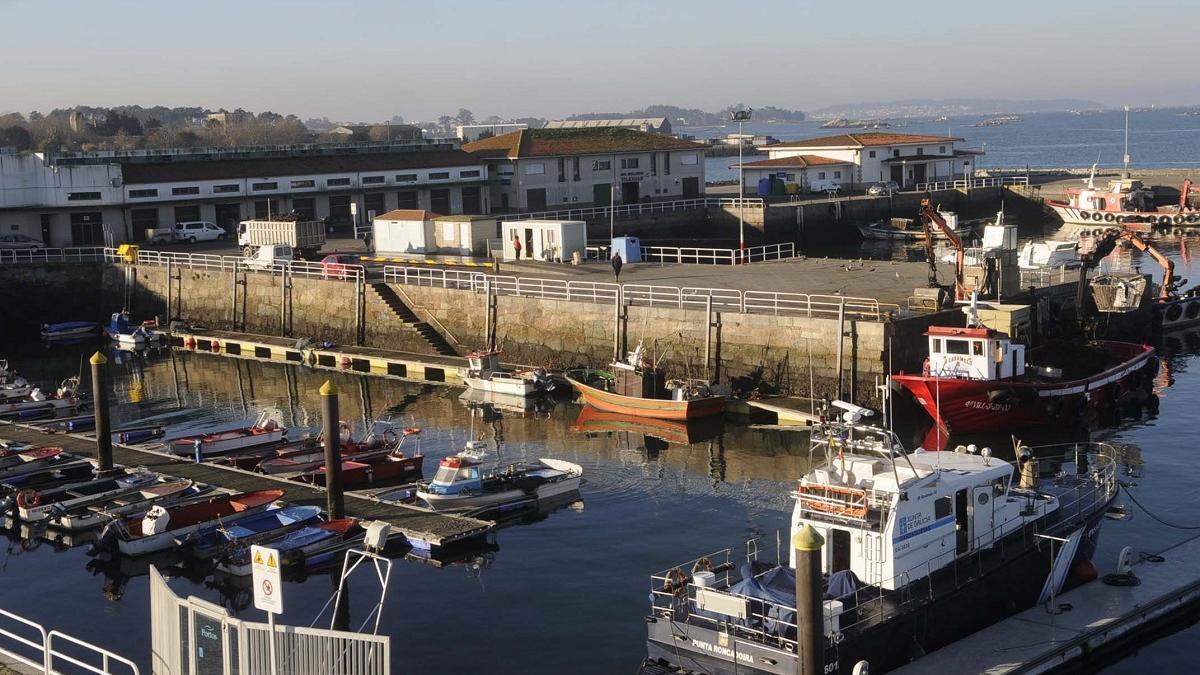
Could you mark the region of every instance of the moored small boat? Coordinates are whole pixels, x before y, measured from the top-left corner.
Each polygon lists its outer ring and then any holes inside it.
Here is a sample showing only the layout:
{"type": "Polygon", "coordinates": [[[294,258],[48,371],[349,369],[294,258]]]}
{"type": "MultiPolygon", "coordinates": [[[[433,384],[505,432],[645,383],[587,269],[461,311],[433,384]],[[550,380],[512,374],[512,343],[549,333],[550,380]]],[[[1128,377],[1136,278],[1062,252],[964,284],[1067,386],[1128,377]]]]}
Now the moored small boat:
{"type": "Polygon", "coordinates": [[[441,511],[457,511],[478,509],[531,498],[540,500],[564,494],[578,489],[583,469],[577,464],[562,460],[542,458],[534,465],[513,464],[493,471],[483,471],[479,458],[471,454],[460,453],[442,460],[433,479],[418,482],[416,495],[434,509],[441,511]]]}
{"type": "Polygon", "coordinates": [[[285,494],[283,490],[274,489],[212,497],[208,500],[167,507],[156,505],[143,516],[117,520],[106,525],[93,552],[116,549],[122,554],[132,556],[141,555],[175,546],[190,535],[204,528],[226,525],[266,509],[285,494]]]}
{"type": "Polygon", "coordinates": [[[286,431],[274,419],[268,419],[265,412],[252,426],[173,439],[168,445],[169,451],[173,454],[185,456],[194,456],[198,443],[201,457],[226,453],[251,447],[278,443],[285,439],[286,431]]]}
{"type": "Polygon", "coordinates": [[[108,337],[122,346],[129,347],[138,347],[165,342],[166,334],[156,330],[157,322],[149,322],[136,326],[130,324],[128,314],[124,312],[117,312],[112,314],[109,325],[104,331],[108,337]]]}
{"type": "Polygon", "coordinates": [[[577,369],[566,372],[567,379],[580,393],[586,403],[601,411],[675,420],[693,419],[720,414],[724,411],[726,396],[715,394],[707,383],[690,381],[666,381],[662,371],[645,357],[643,346],[640,341],[635,350],[629,353],[625,361],[613,361],[611,372],[577,369]]]}
{"type": "Polygon", "coordinates": [[[201,497],[211,490],[211,486],[196,486],[190,479],[168,478],[112,498],[54,513],[47,519],[50,525],[68,530],[81,530],[99,526],[110,520],[144,512],[156,504],[178,503],[188,499],[201,497]]]}
{"type": "Polygon", "coordinates": [[[97,322],[81,321],[70,321],[51,324],[42,324],[41,335],[44,340],[59,340],[83,337],[94,334],[100,326],[97,322]]]}
{"type": "Polygon", "coordinates": [[[116,497],[132,493],[158,480],[158,475],[148,471],[135,471],[124,475],[111,478],[100,478],[55,489],[40,492],[33,489],[26,489],[17,493],[18,516],[24,521],[31,522],[43,520],[53,514],[108,501],[116,497]]]}
{"type": "Polygon", "coordinates": [[[459,370],[459,375],[469,388],[500,394],[525,397],[551,391],[555,386],[544,370],[517,372],[505,370],[499,365],[499,349],[484,349],[470,352],[467,356],[468,368],[459,370]]]}
{"type": "Polygon", "coordinates": [[[244,546],[274,537],[304,525],[318,518],[321,513],[321,507],[309,505],[299,505],[265,510],[240,519],[233,523],[220,523],[200,528],[186,542],[192,546],[192,556],[200,558],[210,558],[226,546],[244,546]]]}
{"type": "Polygon", "coordinates": [[[0,403],[0,414],[20,414],[25,412],[38,410],[53,411],[76,407],[79,403],[77,392],[79,377],[72,377],[63,381],[53,396],[47,395],[39,387],[34,387],[24,398],[15,400],[10,398],[0,403]]]}
{"type": "MultiPolygon", "coordinates": [[[[325,522],[309,524],[257,542],[260,545],[274,549],[279,552],[281,568],[304,565],[309,558],[352,545],[357,536],[360,540],[363,531],[356,519],[345,518],[325,522]]],[[[245,576],[251,574],[252,563],[249,545],[242,544],[221,558],[217,569],[236,576],[245,576]]]]}

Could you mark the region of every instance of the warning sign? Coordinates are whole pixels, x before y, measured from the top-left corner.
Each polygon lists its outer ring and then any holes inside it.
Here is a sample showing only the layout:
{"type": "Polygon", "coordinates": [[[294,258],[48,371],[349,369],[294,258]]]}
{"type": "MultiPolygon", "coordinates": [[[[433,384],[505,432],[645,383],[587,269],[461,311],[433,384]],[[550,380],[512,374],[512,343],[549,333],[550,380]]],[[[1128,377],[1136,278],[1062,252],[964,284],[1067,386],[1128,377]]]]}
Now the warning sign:
{"type": "Polygon", "coordinates": [[[256,608],[268,612],[279,614],[283,612],[282,587],[278,562],[278,552],[274,549],[253,545],[251,549],[254,601],[256,608]]]}

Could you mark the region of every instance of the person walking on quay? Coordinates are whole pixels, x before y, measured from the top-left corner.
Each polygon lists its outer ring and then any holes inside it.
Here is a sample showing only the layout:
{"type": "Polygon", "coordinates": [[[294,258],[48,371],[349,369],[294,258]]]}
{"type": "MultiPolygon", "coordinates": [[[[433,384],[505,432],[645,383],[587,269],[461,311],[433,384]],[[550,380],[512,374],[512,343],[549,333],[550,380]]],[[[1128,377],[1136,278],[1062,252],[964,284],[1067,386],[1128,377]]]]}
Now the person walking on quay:
{"type": "Polygon", "coordinates": [[[520,241],[518,237],[514,236],[513,241],[513,246],[515,254],[515,259],[520,261],[522,247],[520,241]]]}
{"type": "Polygon", "coordinates": [[[619,282],[619,276],[624,263],[619,252],[617,252],[612,256],[611,263],[617,284],[619,282]]]}

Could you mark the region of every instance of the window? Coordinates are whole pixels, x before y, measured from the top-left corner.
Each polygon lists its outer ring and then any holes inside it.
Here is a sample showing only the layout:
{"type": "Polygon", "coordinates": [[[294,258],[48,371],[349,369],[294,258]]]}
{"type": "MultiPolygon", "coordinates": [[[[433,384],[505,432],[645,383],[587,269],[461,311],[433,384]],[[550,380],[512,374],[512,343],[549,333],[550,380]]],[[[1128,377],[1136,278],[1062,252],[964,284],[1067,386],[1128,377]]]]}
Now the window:
{"type": "Polygon", "coordinates": [[[835,171],[834,174],[834,178],[837,179],[842,177],[841,175],[841,171],[835,171]]]}
{"type": "Polygon", "coordinates": [[[649,167],[651,176],[657,176],[657,153],[650,153],[650,165],[649,167]]]}
{"type": "Polygon", "coordinates": [[[968,167],[970,166],[970,162],[968,161],[964,161],[963,164],[964,167],[968,167]]]}
{"type": "Polygon", "coordinates": [[[794,182],[796,181],[796,177],[794,173],[786,173],[784,176],[785,181],[790,182],[794,182]]]}
{"type": "Polygon", "coordinates": [[[538,163],[533,164],[526,164],[524,173],[527,175],[540,175],[545,173],[544,164],[538,163]]]}
{"type": "Polygon", "coordinates": [[[290,184],[292,189],[301,188],[315,188],[315,180],[293,180],[290,184]]]}
{"type": "Polygon", "coordinates": [[[960,355],[969,355],[969,345],[967,340],[951,339],[946,339],[946,353],[960,355]]]}
{"type": "Polygon", "coordinates": [[[349,186],[351,183],[350,178],[337,178],[333,179],[326,179],[326,185],[330,187],[335,186],[349,186]]]}
{"type": "Polygon", "coordinates": [[[900,150],[898,149],[893,149],[892,152],[893,157],[899,157],[900,155],[900,150]]]}
{"type": "Polygon", "coordinates": [[[157,189],[139,189],[135,190],[129,190],[129,198],[146,198],[155,197],[159,194],[157,189]]]}
{"type": "Polygon", "coordinates": [[[976,340],[972,342],[972,354],[975,356],[983,356],[983,342],[976,340]]]}
{"type": "Polygon", "coordinates": [[[213,193],[233,193],[240,192],[240,185],[236,184],[224,184],[220,185],[215,185],[211,188],[213,193]]]}
{"type": "Polygon", "coordinates": [[[667,152],[664,152],[662,165],[663,171],[663,175],[671,175],[671,153],[667,152]]]}
{"type": "Polygon", "coordinates": [[[459,172],[459,178],[477,178],[481,176],[481,172],[478,170],[465,170],[459,172]]]}
{"type": "Polygon", "coordinates": [[[437,214],[447,215],[451,214],[450,197],[450,190],[446,188],[434,189],[430,190],[430,210],[437,214]]]}
{"type": "Polygon", "coordinates": [[[381,184],[385,182],[385,176],[366,176],[362,178],[362,184],[381,184]]]}
{"type": "Polygon", "coordinates": [[[561,157],[557,159],[558,178],[558,182],[566,182],[566,175],[565,173],[566,159],[561,157]]]}
{"type": "Polygon", "coordinates": [[[876,151],[871,149],[868,153],[868,157],[871,158],[875,158],[876,156],[876,151]]]}
{"type": "Polygon", "coordinates": [[[418,178],[417,174],[399,174],[394,177],[397,182],[415,182],[418,178]]]}
{"type": "Polygon", "coordinates": [[[430,180],[444,180],[450,178],[450,174],[447,170],[446,172],[432,172],[428,175],[430,180]]]}
{"type": "Polygon", "coordinates": [[[172,188],[172,195],[199,195],[199,186],[191,186],[189,187],[180,187],[172,188]]]}
{"type": "Polygon", "coordinates": [[[680,165],[696,165],[698,162],[696,154],[692,153],[681,155],[680,160],[680,165]]]}
{"type": "Polygon", "coordinates": [[[818,179],[823,181],[826,177],[826,172],[818,172],[818,179]]]}
{"type": "Polygon", "coordinates": [[[916,150],[916,154],[921,157],[924,153],[922,147],[918,147],[916,150]]]}
{"type": "Polygon", "coordinates": [[[592,167],[593,171],[607,171],[611,170],[611,160],[593,160],[592,167]]]}
{"type": "Polygon", "coordinates": [[[275,190],[279,188],[276,182],[265,182],[263,183],[255,183],[251,186],[253,191],[262,191],[275,190]]]}
{"type": "Polygon", "coordinates": [[[952,496],[944,496],[936,500],[934,504],[934,515],[935,521],[940,520],[951,515],[952,511],[952,496]]]}
{"type": "Polygon", "coordinates": [[[72,192],[67,195],[68,201],[101,200],[101,192],[72,192]]]}
{"type": "Polygon", "coordinates": [[[944,154],[946,153],[946,146],[940,146],[939,149],[939,153],[944,154]]]}
{"type": "Polygon", "coordinates": [[[941,339],[935,337],[932,341],[931,349],[932,353],[941,353],[941,339]]]}
{"type": "Polygon", "coordinates": [[[635,169],[639,168],[639,159],[641,158],[635,157],[630,158],[621,158],[621,169],[635,169]]]}
{"type": "Polygon", "coordinates": [[[573,181],[580,181],[581,179],[580,160],[581,159],[577,156],[573,158],[573,181]]]}

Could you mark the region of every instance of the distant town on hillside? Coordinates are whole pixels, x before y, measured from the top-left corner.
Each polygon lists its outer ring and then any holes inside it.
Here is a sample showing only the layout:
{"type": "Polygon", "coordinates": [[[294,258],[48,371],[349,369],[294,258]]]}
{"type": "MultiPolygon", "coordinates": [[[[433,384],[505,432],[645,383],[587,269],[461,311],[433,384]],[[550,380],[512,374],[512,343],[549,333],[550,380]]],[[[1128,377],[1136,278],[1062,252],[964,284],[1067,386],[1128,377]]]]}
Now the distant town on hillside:
{"type": "Polygon", "coordinates": [[[894,101],[853,103],[830,106],[809,111],[809,117],[820,120],[840,118],[909,118],[948,117],[974,115],[1021,114],[1088,110],[1100,110],[1111,107],[1097,101],[1074,99],[1020,100],[954,98],[950,99],[913,99],[894,101]]]}

